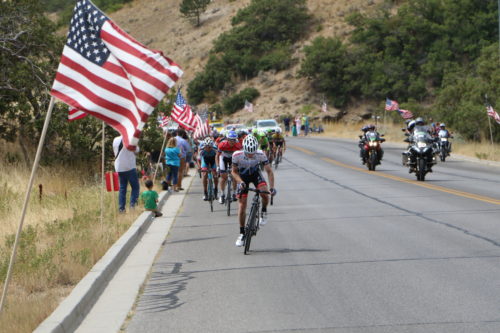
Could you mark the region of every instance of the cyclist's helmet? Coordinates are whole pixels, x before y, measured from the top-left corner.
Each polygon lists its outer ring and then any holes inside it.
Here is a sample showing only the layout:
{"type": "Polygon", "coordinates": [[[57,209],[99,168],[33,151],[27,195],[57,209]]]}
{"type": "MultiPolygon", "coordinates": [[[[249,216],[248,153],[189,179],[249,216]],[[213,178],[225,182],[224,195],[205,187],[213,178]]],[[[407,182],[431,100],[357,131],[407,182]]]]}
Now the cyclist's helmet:
{"type": "Polygon", "coordinates": [[[277,128],[276,131],[276,133],[281,134],[282,131],[281,128],[277,128]]]}
{"type": "Polygon", "coordinates": [[[419,126],[423,126],[424,125],[424,121],[422,117],[418,117],[417,119],[416,117],[415,124],[419,126]]]}
{"type": "Polygon", "coordinates": [[[203,142],[204,144],[204,146],[208,146],[212,147],[214,145],[214,141],[209,137],[205,138],[203,142]]]}
{"type": "Polygon", "coordinates": [[[236,132],[234,131],[229,131],[226,136],[229,140],[237,140],[238,138],[238,136],[236,132]]]}
{"type": "Polygon", "coordinates": [[[259,144],[258,143],[257,139],[253,136],[251,135],[247,135],[243,141],[243,149],[245,153],[252,154],[256,152],[259,144]]]}

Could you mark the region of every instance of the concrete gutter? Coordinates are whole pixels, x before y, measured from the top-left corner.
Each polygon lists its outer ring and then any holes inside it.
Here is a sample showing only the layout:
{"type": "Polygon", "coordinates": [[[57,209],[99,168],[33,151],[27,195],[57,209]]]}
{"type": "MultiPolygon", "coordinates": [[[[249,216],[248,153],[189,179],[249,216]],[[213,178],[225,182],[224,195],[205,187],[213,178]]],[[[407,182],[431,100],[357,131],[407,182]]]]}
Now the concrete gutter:
{"type": "MultiPolygon", "coordinates": [[[[41,323],[34,332],[39,333],[53,332],[58,333],[74,332],[89,312],[107,285],[121,265],[149,227],[154,217],[153,212],[143,212],[124,235],[118,239],[106,253],[94,266],[84,278],[77,284],[68,297],[63,300],[52,314],[41,323]]],[[[159,209],[163,206],[169,196],[168,192],[162,191],[159,196],[159,209]]]]}

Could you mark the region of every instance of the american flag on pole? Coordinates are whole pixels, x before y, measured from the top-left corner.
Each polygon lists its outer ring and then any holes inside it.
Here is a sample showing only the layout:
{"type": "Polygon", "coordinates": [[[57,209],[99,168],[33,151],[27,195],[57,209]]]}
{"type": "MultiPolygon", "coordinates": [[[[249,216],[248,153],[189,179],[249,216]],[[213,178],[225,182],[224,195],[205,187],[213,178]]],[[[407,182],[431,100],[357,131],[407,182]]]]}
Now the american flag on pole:
{"type": "Polygon", "coordinates": [[[387,98],[386,97],[386,101],[385,110],[390,111],[397,111],[399,109],[399,105],[397,101],[391,100],[387,98]]]}
{"type": "Polygon", "coordinates": [[[489,116],[495,120],[499,125],[500,123],[500,115],[495,111],[491,105],[488,105],[487,108],[487,112],[488,116],[489,116]]]}
{"type": "Polygon", "coordinates": [[[177,93],[176,99],[173,105],[173,108],[171,113],[172,119],[178,123],[182,127],[187,130],[192,131],[196,130],[196,123],[197,121],[194,114],[184,98],[181,93],[180,88],[177,93]]]}
{"type": "Polygon", "coordinates": [[[327,112],[327,105],[326,101],[323,101],[322,106],[321,108],[322,112],[327,112]]]}
{"type": "Polygon", "coordinates": [[[196,129],[193,135],[194,140],[195,139],[201,139],[209,135],[210,131],[209,126],[208,112],[203,112],[199,114],[196,114],[197,124],[196,129]]]}
{"type": "Polygon", "coordinates": [[[253,104],[251,103],[247,100],[245,100],[244,109],[249,112],[253,112],[254,111],[253,108],[253,104]]]}
{"type": "Polygon", "coordinates": [[[70,106],[68,112],[68,122],[75,121],[73,120],[81,119],[87,116],[87,113],[86,113],[75,108],[70,106]]]}
{"type": "Polygon", "coordinates": [[[413,118],[413,115],[411,111],[402,109],[399,109],[397,110],[400,115],[405,119],[409,119],[413,118]]]}
{"type": "Polygon", "coordinates": [[[183,73],[179,66],[166,57],[161,52],[150,50],[127,34],[105,15],[90,0],[79,0],[76,4],[71,22],[67,39],[52,89],[51,94],[72,107],[85,112],[102,120],[122,134],[124,146],[133,151],[138,143],[140,135],[148,117],[165,94],[175,83],[183,73]]]}

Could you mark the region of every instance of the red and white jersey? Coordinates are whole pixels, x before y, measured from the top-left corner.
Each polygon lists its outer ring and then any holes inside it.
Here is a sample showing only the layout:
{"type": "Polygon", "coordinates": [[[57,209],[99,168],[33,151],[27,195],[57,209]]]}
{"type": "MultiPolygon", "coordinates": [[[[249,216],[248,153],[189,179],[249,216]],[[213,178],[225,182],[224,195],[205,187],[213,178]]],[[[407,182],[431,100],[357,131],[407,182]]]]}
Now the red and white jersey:
{"type": "Polygon", "coordinates": [[[253,157],[249,157],[245,154],[243,150],[239,150],[232,155],[232,164],[237,167],[239,172],[242,176],[254,174],[260,172],[260,164],[266,165],[270,163],[269,162],[267,157],[262,150],[257,150],[253,157]]]}
{"type": "Polygon", "coordinates": [[[220,142],[218,145],[218,149],[223,157],[231,158],[234,152],[241,150],[242,150],[242,146],[240,142],[238,142],[234,143],[231,147],[231,143],[227,140],[220,142]]]}

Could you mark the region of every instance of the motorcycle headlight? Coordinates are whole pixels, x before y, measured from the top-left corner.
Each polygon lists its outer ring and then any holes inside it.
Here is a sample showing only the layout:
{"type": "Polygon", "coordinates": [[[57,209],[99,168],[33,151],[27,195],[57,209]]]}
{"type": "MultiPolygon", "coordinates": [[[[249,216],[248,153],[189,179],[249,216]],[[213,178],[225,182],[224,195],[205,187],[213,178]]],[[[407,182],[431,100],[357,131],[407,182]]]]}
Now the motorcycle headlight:
{"type": "Polygon", "coordinates": [[[441,138],[441,141],[448,141],[448,139],[446,138],[441,138]]]}
{"type": "Polygon", "coordinates": [[[417,147],[420,148],[424,148],[428,145],[424,142],[417,142],[417,147]]]}
{"type": "Polygon", "coordinates": [[[375,142],[371,141],[370,143],[369,141],[369,146],[372,147],[376,147],[377,146],[377,142],[375,142]]]}

